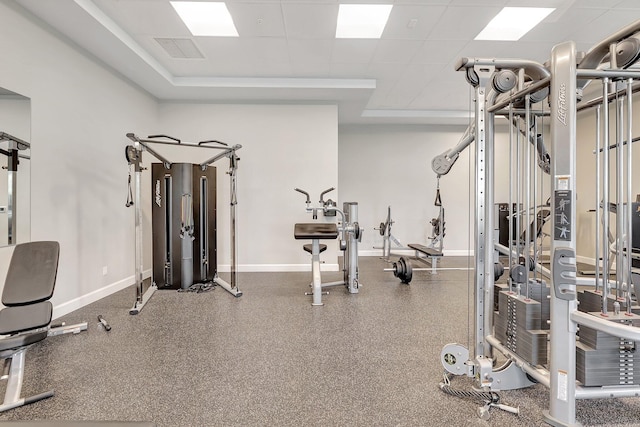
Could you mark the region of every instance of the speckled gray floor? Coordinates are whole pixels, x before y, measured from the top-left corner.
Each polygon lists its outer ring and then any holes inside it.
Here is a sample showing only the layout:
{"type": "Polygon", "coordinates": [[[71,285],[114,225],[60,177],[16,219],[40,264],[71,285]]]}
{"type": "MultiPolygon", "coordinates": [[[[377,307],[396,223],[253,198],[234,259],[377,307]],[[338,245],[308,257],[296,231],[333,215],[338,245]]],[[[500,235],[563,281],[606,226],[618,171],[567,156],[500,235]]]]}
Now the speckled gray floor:
{"type": "MultiPolygon", "coordinates": [[[[0,419],[151,420],[159,426],[483,426],[543,426],[542,412],[547,406],[547,390],[539,385],[529,389],[502,393],[502,402],[520,407],[520,416],[494,410],[489,421],[481,421],[476,415],[477,403],[444,394],[437,388],[443,374],[439,359],[442,346],[450,342],[467,343],[468,327],[467,271],[443,271],[434,277],[427,272],[415,272],[411,286],[402,285],[389,273],[381,272],[387,264],[376,257],[360,259],[361,293],[351,296],[338,287],[324,297],[325,307],[312,307],[305,293],[310,273],[245,273],[238,275],[244,296],[236,299],[220,288],[204,294],[188,294],[159,290],[139,316],[128,315],[135,292],[130,288],[88,306],[63,318],[68,323],[89,320],[89,330],[79,335],[50,338],[29,350],[24,388],[27,394],[55,388],[55,397],[1,414],[0,419]],[[113,327],[109,333],[97,325],[96,315],[102,314],[113,327]]],[[[640,425],[640,398],[578,402],[579,421],[590,426],[640,425]]],[[[442,266],[466,266],[466,259],[447,258],[442,266]]],[[[470,384],[467,378],[454,378],[454,387],[470,384]]],[[[326,273],[324,280],[338,280],[338,273],[326,273]]]]}

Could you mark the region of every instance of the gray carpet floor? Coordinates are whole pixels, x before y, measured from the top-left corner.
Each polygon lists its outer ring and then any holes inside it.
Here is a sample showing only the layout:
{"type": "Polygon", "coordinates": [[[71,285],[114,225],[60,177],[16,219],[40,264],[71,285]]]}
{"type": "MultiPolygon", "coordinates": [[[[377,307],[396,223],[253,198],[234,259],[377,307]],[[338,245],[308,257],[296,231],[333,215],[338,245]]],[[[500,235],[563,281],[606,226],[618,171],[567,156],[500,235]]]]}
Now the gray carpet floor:
{"type": "MultiPolygon", "coordinates": [[[[390,265],[376,257],[360,258],[361,293],[352,295],[337,287],[324,297],[324,307],[312,307],[307,292],[310,273],[243,273],[238,276],[243,296],[236,299],[221,288],[199,294],[158,291],[138,316],[127,314],[135,295],[131,287],[65,316],[67,324],[88,320],[89,330],[77,335],[52,337],[34,346],[28,353],[23,395],[54,389],[55,397],[0,414],[0,420],[66,419],[71,420],[149,420],[161,427],[179,426],[543,426],[542,411],[548,407],[548,390],[540,385],[527,389],[501,393],[501,402],[521,408],[519,416],[493,409],[487,422],[476,417],[478,403],[445,394],[437,387],[442,378],[440,351],[449,342],[468,343],[469,296],[466,271],[447,270],[435,275],[417,270],[409,287],[381,269],[390,265]],[[100,313],[113,328],[108,333],[96,322],[100,313]]],[[[640,399],[581,401],[577,404],[578,420],[586,426],[640,426],[640,399]]],[[[467,266],[466,259],[445,258],[443,267],[467,266]]],[[[471,382],[465,377],[455,377],[452,386],[468,390],[471,382]]],[[[323,280],[339,280],[339,273],[324,273],[323,280]]]]}

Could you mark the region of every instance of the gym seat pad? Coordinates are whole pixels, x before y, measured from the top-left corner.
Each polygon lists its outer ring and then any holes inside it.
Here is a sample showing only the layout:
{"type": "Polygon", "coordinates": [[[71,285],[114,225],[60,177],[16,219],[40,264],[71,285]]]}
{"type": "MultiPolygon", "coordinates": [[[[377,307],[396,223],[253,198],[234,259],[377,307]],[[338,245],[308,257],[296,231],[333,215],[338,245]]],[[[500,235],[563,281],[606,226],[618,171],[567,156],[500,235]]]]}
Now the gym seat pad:
{"type": "Polygon", "coordinates": [[[47,337],[49,331],[45,330],[41,330],[37,332],[20,335],[13,336],[1,339],[0,342],[0,356],[6,355],[1,353],[7,350],[14,350],[18,348],[30,345],[43,340],[47,337]]]}
{"type": "Polygon", "coordinates": [[[44,301],[32,305],[26,306],[6,307],[0,310],[0,335],[6,335],[46,327],[50,323],[52,315],[52,304],[48,301],[44,301]]]}
{"type": "Polygon", "coordinates": [[[20,305],[47,300],[52,297],[56,279],[59,251],[59,243],[54,241],[41,241],[21,244],[16,245],[13,252],[5,281],[5,288],[2,295],[2,302],[5,306],[20,305]]]}
{"type": "Polygon", "coordinates": [[[33,421],[14,421],[2,422],[2,427],[9,427],[13,426],[20,427],[155,427],[155,424],[151,422],[123,421],[75,421],[53,420],[35,420],[33,421]]]}
{"type": "Polygon", "coordinates": [[[338,235],[337,227],[335,223],[296,223],[294,229],[294,235],[295,239],[335,239],[338,235]]]}
{"type": "Polygon", "coordinates": [[[443,256],[443,253],[431,248],[429,248],[423,245],[417,244],[408,244],[407,246],[410,248],[418,251],[432,257],[439,257],[443,256]]]}

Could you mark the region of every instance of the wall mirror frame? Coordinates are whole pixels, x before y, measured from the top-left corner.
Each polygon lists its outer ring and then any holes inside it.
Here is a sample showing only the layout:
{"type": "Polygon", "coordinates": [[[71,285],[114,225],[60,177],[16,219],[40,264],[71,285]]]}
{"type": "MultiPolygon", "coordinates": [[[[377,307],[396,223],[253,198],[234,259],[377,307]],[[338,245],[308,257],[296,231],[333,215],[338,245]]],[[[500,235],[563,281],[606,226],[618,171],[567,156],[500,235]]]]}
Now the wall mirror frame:
{"type": "Polygon", "coordinates": [[[31,241],[31,213],[30,168],[31,144],[30,140],[31,132],[31,103],[29,98],[8,89],[0,87],[0,233],[0,247],[31,241]]]}

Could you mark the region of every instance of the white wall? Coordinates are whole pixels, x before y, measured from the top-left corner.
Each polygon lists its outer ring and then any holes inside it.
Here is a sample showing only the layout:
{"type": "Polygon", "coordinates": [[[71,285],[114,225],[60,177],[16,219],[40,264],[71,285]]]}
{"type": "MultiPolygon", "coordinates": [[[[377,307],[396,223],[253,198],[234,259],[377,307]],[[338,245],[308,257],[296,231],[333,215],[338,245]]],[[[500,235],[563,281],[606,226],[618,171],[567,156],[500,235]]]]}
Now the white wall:
{"type": "Polygon", "coordinates": [[[0,86],[31,98],[31,131],[32,153],[31,168],[32,240],[58,240],[62,246],[56,291],[53,300],[56,317],[133,282],[133,214],[125,208],[127,166],[124,157],[125,133],[138,128],[154,128],[156,124],[156,103],[154,99],[117,77],[104,67],[90,59],[42,28],[9,3],[2,2],[0,6],[0,51],[4,57],[0,69],[0,86]],[[108,266],[108,275],[103,275],[103,266],[108,266]]]}
{"type": "MultiPolygon", "coordinates": [[[[426,244],[431,233],[430,220],[438,215],[438,208],[434,206],[436,191],[436,175],[431,168],[431,159],[457,144],[466,127],[410,126],[371,126],[348,126],[340,127],[339,161],[340,207],[343,201],[354,201],[359,203],[359,223],[365,230],[359,250],[361,255],[381,255],[383,251],[372,247],[382,245],[382,238],[375,228],[386,219],[387,208],[390,204],[393,222],[392,233],[402,244],[415,243],[426,244]]],[[[441,178],[440,187],[442,202],[445,209],[446,233],[444,248],[446,254],[455,255],[467,254],[469,247],[469,227],[470,197],[473,198],[473,188],[469,192],[469,150],[465,150],[449,173],[441,178]]]]}
{"type": "MultiPolygon", "coordinates": [[[[434,206],[437,178],[431,167],[431,162],[434,157],[457,145],[465,130],[466,126],[345,126],[340,128],[339,156],[341,201],[359,201],[359,220],[365,231],[359,251],[361,255],[382,255],[381,249],[372,249],[382,245],[382,238],[377,230],[372,230],[387,218],[387,206],[391,206],[393,224],[392,233],[402,244],[415,243],[427,244],[432,231],[430,220],[438,215],[438,208],[434,206]]],[[[449,255],[468,255],[473,248],[474,238],[473,210],[475,203],[475,141],[462,153],[448,174],[441,177],[440,188],[442,203],[445,209],[445,225],[444,254],[449,255]]],[[[500,124],[496,129],[495,140],[495,178],[494,199],[497,204],[509,202],[509,129],[500,124]]],[[[539,195],[539,200],[547,200],[549,179],[544,175],[544,195],[539,195]]]]}
{"type": "MultiPolygon", "coordinates": [[[[313,203],[317,203],[320,191],[330,187],[338,187],[338,139],[336,106],[282,105],[225,105],[162,103],[159,108],[159,122],[162,127],[153,133],[163,133],[193,142],[215,139],[234,145],[241,144],[237,183],[238,189],[237,221],[238,225],[238,259],[239,271],[278,271],[310,269],[310,259],[301,247],[309,241],[296,241],[292,235],[295,222],[312,222],[312,216],[305,212],[305,196],[292,190],[297,187],[307,190],[311,194],[313,203]]],[[[215,163],[218,169],[218,260],[221,271],[227,270],[230,263],[229,242],[229,180],[227,175],[228,161],[224,159],[215,163]]],[[[196,149],[169,150],[165,147],[156,146],[160,154],[171,153],[168,159],[199,163],[213,156],[210,150],[193,153],[196,149]]],[[[322,254],[326,269],[337,269],[337,243],[322,254]]],[[[333,200],[338,194],[332,193],[333,200]]]]}

